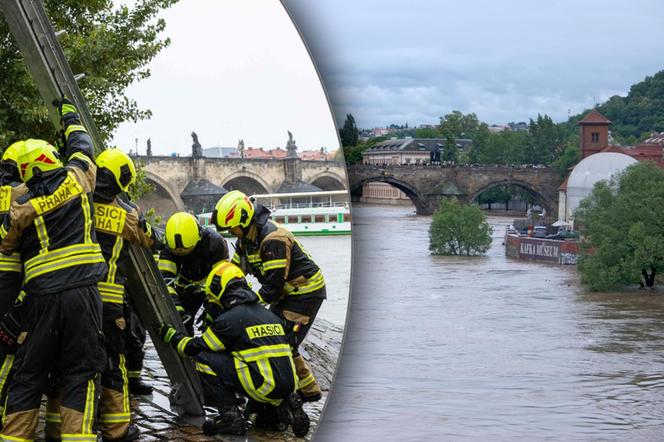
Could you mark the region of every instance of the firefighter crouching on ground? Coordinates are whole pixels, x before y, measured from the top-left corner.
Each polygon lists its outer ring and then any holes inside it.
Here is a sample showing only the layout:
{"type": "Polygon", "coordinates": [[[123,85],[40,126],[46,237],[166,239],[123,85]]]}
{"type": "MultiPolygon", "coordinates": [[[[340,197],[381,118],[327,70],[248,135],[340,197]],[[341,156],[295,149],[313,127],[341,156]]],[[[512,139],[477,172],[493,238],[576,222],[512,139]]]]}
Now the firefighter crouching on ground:
{"type": "MultiPolygon", "coordinates": [[[[18,299],[23,280],[23,272],[19,254],[15,253],[9,256],[0,254],[0,319],[0,360],[0,406],[4,406],[5,392],[13,373],[13,364],[15,353],[16,341],[20,332],[20,313],[23,299],[18,299]]],[[[17,163],[21,143],[17,142],[9,146],[4,152],[0,161],[0,221],[9,213],[10,203],[27,192],[27,188],[21,181],[17,163]]]]}
{"type": "Polygon", "coordinates": [[[131,441],[138,437],[138,428],[130,422],[129,382],[126,363],[125,346],[128,311],[125,307],[127,302],[124,288],[129,257],[127,249],[130,243],[150,248],[154,243],[151,226],[145,222],[137,206],[133,203],[120,200],[117,196],[122,192],[126,192],[136,178],[135,166],[129,156],[118,149],[106,149],[97,158],[97,177],[94,195],[95,224],[98,241],[109,268],[106,278],[97,283],[103,304],[103,329],[105,338],[107,358],[106,366],[101,375],[102,390],[100,408],[101,429],[104,441],[131,441]]]}
{"type": "Polygon", "coordinates": [[[245,271],[254,275],[261,284],[259,295],[263,301],[270,304],[270,310],[280,317],[294,324],[296,338],[293,355],[299,381],[298,392],[305,402],[318,401],[321,397],[321,390],[304,358],[298,353],[298,348],[311,326],[322,303],[326,297],[325,281],[319,268],[290,231],[278,225],[269,219],[270,211],[262,205],[253,203],[244,193],[234,190],[224,195],[218,202],[212,215],[212,221],[219,231],[228,230],[237,238],[235,254],[231,260],[245,271]]]}
{"type": "Polygon", "coordinates": [[[295,436],[302,437],[307,434],[310,420],[302,408],[302,401],[296,391],[297,380],[290,346],[283,321],[258,303],[258,297],[249,286],[242,271],[232,263],[224,262],[215,267],[208,277],[205,286],[208,312],[214,319],[201,337],[187,337],[168,324],[155,324],[155,330],[165,343],[170,343],[183,356],[192,357],[204,387],[206,405],[219,408],[219,415],[212,420],[206,421],[203,427],[205,434],[246,434],[247,423],[237,405],[235,393],[239,394],[253,401],[271,406],[281,421],[291,425],[295,436]]]}
{"type": "Polygon", "coordinates": [[[92,140],[80,122],[75,107],[64,99],[59,105],[66,142],[62,153],[68,164],[64,168],[59,154],[47,141],[31,139],[23,141],[18,162],[20,174],[29,192],[12,203],[10,213],[0,228],[0,252],[6,255],[19,251],[24,270],[25,307],[16,355],[16,374],[8,390],[5,411],[5,420],[0,439],[16,441],[34,440],[41,397],[47,386],[49,374],[56,369],[62,384],[61,416],[63,441],[96,441],[93,425],[98,394],[99,375],[105,360],[102,338],[102,304],[96,284],[107,271],[107,266],[96,238],[93,220],[92,194],[96,176],[92,140]]]}
{"type": "Polygon", "coordinates": [[[203,287],[206,277],[217,264],[228,261],[229,257],[228,246],[224,238],[216,232],[202,227],[193,215],[183,212],[177,212],[168,219],[165,230],[166,247],[161,251],[158,261],[158,267],[167,283],[168,288],[189,334],[193,335],[194,318],[206,299],[203,287]]]}

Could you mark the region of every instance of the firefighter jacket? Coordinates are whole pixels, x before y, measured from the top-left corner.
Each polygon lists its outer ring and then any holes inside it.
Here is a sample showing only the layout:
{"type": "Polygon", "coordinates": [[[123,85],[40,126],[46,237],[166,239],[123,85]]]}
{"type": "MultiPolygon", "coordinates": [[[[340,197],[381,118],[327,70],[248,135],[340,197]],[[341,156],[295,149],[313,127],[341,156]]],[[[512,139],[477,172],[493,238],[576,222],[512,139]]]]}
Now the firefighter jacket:
{"type": "Polygon", "coordinates": [[[259,295],[265,302],[272,303],[286,296],[326,297],[321,289],[325,287],[325,282],[320,269],[304,248],[295,238],[292,233],[283,227],[278,225],[269,219],[270,211],[262,205],[256,204],[254,216],[255,230],[250,232],[246,237],[236,242],[236,251],[233,257],[232,262],[239,266],[247,273],[253,274],[261,284],[259,295]]]}
{"type": "MultiPolygon", "coordinates": [[[[16,252],[8,256],[0,253],[0,316],[4,314],[12,306],[18,295],[22,284],[23,278],[22,265],[19,252],[16,252]]],[[[2,220],[9,214],[9,210],[11,203],[27,192],[27,187],[21,183],[5,179],[4,175],[1,180],[0,193],[0,220],[2,220]]]]}
{"type": "Polygon", "coordinates": [[[134,243],[144,247],[152,247],[153,243],[151,226],[146,223],[137,206],[130,202],[125,202],[117,198],[109,202],[94,194],[94,215],[97,238],[108,267],[106,278],[99,282],[98,286],[102,301],[108,303],[123,304],[128,261],[128,244],[134,243]]]}
{"type": "Polygon", "coordinates": [[[49,172],[39,177],[34,177],[28,184],[28,192],[12,203],[10,216],[6,217],[0,229],[0,252],[6,255],[20,253],[24,269],[24,290],[28,293],[48,294],[87,285],[96,284],[105,273],[107,267],[95,234],[93,219],[92,193],[95,185],[96,167],[93,158],[93,147],[91,138],[80,124],[76,114],[68,114],[68,119],[64,121],[66,142],[66,166],[49,172]]]}
{"type": "MultiPolygon", "coordinates": [[[[288,331],[281,319],[255,301],[242,301],[218,315],[200,337],[189,337],[179,334],[173,337],[172,344],[182,356],[194,357],[202,352],[225,352],[232,357],[235,370],[233,374],[250,397],[260,402],[278,404],[283,397],[283,387],[288,386],[288,391],[294,391],[297,384],[297,378],[292,357],[292,350],[288,340],[288,331]]],[[[227,373],[214,373],[214,368],[196,361],[197,370],[224,377],[227,373]]],[[[247,297],[257,300],[255,295],[247,285],[228,289],[234,291],[246,291],[247,297]]]]}
{"type": "Polygon", "coordinates": [[[175,279],[174,287],[169,285],[169,290],[172,295],[182,296],[184,289],[191,285],[202,287],[209,273],[220,263],[229,259],[228,247],[224,238],[217,232],[204,228],[201,232],[201,238],[191,252],[185,255],[178,255],[172,252],[166,245],[160,254],[158,261],[159,270],[165,279],[175,279]]]}

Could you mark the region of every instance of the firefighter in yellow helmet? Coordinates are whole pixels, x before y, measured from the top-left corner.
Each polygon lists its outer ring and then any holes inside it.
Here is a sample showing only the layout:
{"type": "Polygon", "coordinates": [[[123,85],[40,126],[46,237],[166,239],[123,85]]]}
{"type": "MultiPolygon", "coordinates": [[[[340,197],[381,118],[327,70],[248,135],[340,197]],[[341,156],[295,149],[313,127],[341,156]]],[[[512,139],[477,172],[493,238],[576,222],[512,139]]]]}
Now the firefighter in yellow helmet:
{"type": "Polygon", "coordinates": [[[57,150],[46,141],[30,139],[24,141],[18,160],[19,173],[29,191],[12,203],[10,216],[6,217],[0,229],[0,251],[7,256],[19,251],[24,271],[25,313],[16,354],[17,371],[7,393],[4,424],[0,439],[15,440],[33,440],[37,424],[41,397],[47,386],[49,375],[56,367],[62,380],[61,418],[62,422],[62,440],[94,441],[97,437],[93,429],[100,372],[105,360],[102,339],[102,304],[96,284],[108,269],[95,235],[92,200],[97,168],[94,161],[92,140],[81,123],[75,107],[66,99],[58,103],[66,142],[63,151],[64,166],[57,150]]]}
{"type": "Polygon", "coordinates": [[[158,242],[151,227],[144,219],[138,207],[134,203],[120,199],[119,194],[127,191],[136,178],[136,171],[132,159],[118,148],[104,150],[95,160],[98,168],[95,192],[93,198],[97,238],[109,268],[107,275],[98,285],[103,305],[103,327],[106,345],[107,364],[101,376],[102,391],[100,409],[101,430],[104,441],[129,441],[138,438],[138,428],[130,422],[129,384],[125,341],[128,332],[129,314],[125,292],[126,276],[126,269],[128,265],[128,248],[130,243],[138,244],[143,247],[153,248],[158,242]]]}
{"type": "Polygon", "coordinates": [[[232,263],[224,262],[215,267],[208,276],[205,285],[208,312],[214,320],[200,337],[189,337],[176,332],[175,328],[167,324],[155,324],[155,330],[165,343],[170,343],[183,356],[192,357],[204,388],[206,405],[219,409],[219,415],[205,422],[203,429],[205,434],[245,434],[248,425],[237,405],[236,393],[273,410],[277,421],[291,426],[295,435],[301,438],[307,434],[310,420],[302,408],[302,402],[296,391],[297,381],[287,329],[281,319],[259,304],[258,297],[248,284],[242,271],[232,263]]]}
{"type": "Polygon", "coordinates": [[[295,324],[296,333],[296,343],[293,354],[299,380],[298,391],[305,402],[316,401],[321,398],[321,390],[311,370],[298,349],[312,324],[322,303],[326,297],[325,281],[320,269],[303,247],[288,230],[270,220],[270,211],[262,205],[253,203],[243,192],[235,190],[224,195],[218,202],[212,215],[212,221],[219,231],[229,230],[237,239],[233,261],[247,272],[253,274],[261,284],[259,295],[264,301],[270,304],[270,310],[278,316],[295,324]]]}
{"type": "Polygon", "coordinates": [[[228,245],[223,237],[215,231],[202,227],[193,215],[183,212],[177,212],[168,219],[165,230],[165,248],[161,251],[158,263],[159,270],[166,281],[167,285],[189,334],[193,335],[194,318],[205,300],[203,285],[207,276],[216,265],[229,259],[228,245]]]}
{"type": "MultiPolygon", "coordinates": [[[[13,374],[13,364],[16,347],[16,341],[20,332],[20,317],[22,309],[22,302],[18,299],[23,279],[22,266],[19,253],[8,256],[0,254],[0,319],[0,384],[0,404],[4,404],[4,396],[10,380],[13,374]]],[[[0,161],[0,220],[8,215],[11,203],[27,192],[27,188],[21,181],[17,163],[23,143],[17,142],[9,146],[4,152],[0,161]]]]}

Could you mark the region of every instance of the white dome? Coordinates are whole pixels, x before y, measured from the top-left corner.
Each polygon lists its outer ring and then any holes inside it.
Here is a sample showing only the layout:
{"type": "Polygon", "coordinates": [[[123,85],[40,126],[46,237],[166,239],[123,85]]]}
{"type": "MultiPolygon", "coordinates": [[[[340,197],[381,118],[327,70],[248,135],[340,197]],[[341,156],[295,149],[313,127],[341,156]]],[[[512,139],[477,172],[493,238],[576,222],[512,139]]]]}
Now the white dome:
{"type": "Polygon", "coordinates": [[[593,186],[601,180],[609,180],[613,175],[622,171],[630,165],[638,161],[625,154],[613,152],[604,152],[591,155],[584,159],[575,166],[570,175],[567,182],[567,203],[568,215],[571,215],[578,206],[580,201],[592,192],[593,186]]]}

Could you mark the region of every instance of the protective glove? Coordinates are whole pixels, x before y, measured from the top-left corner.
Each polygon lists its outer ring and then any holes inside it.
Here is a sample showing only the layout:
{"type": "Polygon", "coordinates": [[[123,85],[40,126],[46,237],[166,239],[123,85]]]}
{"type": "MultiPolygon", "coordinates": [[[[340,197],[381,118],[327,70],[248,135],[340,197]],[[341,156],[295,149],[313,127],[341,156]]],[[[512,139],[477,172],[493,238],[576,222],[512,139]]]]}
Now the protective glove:
{"type": "Polygon", "coordinates": [[[162,341],[168,344],[172,342],[175,337],[176,339],[178,334],[176,329],[172,325],[164,323],[156,323],[153,325],[153,329],[158,336],[159,336],[162,341]]]}
{"type": "Polygon", "coordinates": [[[12,310],[11,310],[2,317],[0,324],[0,344],[9,352],[14,352],[16,349],[18,336],[21,332],[21,326],[17,319],[14,316],[12,310]]]}
{"type": "Polygon", "coordinates": [[[206,329],[211,325],[214,320],[214,319],[210,313],[208,313],[207,309],[204,309],[201,313],[196,320],[196,324],[198,325],[197,329],[200,331],[204,331],[206,329]]]}
{"type": "Polygon", "coordinates": [[[62,120],[65,116],[70,113],[78,114],[78,111],[73,102],[66,97],[62,97],[62,98],[54,100],[52,104],[57,108],[62,120]]]}

